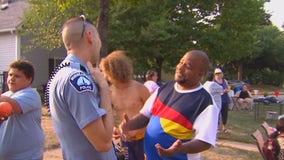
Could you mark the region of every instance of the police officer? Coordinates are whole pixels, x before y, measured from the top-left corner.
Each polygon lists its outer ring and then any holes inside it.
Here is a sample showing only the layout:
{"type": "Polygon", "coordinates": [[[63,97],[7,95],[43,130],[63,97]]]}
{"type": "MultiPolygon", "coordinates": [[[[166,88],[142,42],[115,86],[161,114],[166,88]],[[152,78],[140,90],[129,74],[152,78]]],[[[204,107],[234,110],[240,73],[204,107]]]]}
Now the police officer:
{"type": "Polygon", "coordinates": [[[62,148],[63,158],[68,160],[77,159],[75,160],[82,159],[86,160],[90,159],[111,160],[116,159],[112,143],[112,136],[114,121],[112,112],[110,95],[107,82],[100,70],[92,65],[98,62],[99,58],[101,43],[97,30],[94,25],[83,16],[72,18],[66,21],[62,28],[62,36],[64,44],[68,54],[50,81],[48,88],[50,96],[49,97],[49,102],[52,120],[62,148]]]}

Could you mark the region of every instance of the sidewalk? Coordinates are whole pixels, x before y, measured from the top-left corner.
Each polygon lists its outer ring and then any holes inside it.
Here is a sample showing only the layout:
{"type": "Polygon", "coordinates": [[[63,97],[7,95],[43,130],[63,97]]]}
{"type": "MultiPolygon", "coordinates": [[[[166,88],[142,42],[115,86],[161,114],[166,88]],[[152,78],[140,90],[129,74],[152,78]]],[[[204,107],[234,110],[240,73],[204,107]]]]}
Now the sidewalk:
{"type": "MultiPolygon", "coordinates": [[[[217,145],[225,146],[228,147],[235,148],[243,150],[251,151],[255,152],[259,152],[256,146],[257,145],[244,143],[240,142],[237,142],[225,140],[218,140],[217,143],[217,145]]],[[[64,159],[62,157],[61,150],[62,149],[59,148],[50,150],[44,152],[44,160],[60,160],[64,159]]]]}
{"type": "Polygon", "coordinates": [[[256,144],[251,144],[239,142],[224,140],[218,140],[216,144],[218,145],[230,147],[239,149],[244,150],[256,152],[258,152],[258,148],[257,148],[256,144]]]}

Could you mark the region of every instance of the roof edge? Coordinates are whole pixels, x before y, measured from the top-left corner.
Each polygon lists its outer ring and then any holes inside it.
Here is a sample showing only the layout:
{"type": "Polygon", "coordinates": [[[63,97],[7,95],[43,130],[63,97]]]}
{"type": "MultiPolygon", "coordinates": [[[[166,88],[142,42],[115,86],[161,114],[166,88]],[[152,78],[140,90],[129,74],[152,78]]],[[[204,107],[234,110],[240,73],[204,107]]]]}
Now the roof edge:
{"type": "Polygon", "coordinates": [[[7,32],[12,32],[16,31],[16,28],[6,28],[8,29],[3,29],[1,30],[0,28],[0,33],[7,32]]]}

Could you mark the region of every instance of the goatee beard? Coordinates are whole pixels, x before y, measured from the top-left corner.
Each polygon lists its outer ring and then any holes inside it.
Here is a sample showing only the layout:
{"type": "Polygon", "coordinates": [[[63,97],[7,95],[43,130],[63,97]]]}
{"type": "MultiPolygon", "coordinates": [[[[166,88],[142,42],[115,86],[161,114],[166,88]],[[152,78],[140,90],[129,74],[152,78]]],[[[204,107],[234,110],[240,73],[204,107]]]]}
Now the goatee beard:
{"type": "Polygon", "coordinates": [[[184,78],[178,78],[180,79],[175,79],[175,81],[179,84],[184,84],[186,82],[184,78]]]}

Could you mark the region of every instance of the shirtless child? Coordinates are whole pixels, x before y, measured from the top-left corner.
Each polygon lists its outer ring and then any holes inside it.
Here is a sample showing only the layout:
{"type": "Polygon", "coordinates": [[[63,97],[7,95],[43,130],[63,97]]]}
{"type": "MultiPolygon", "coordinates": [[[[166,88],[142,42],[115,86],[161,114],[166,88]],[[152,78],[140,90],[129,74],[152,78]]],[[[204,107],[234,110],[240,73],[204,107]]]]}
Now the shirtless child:
{"type": "MultiPolygon", "coordinates": [[[[123,118],[123,114],[126,114],[132,117],[138,113],[143,106],[150,94],[147,88],[143,84],[133,80],[133,70],[132,61],[127,57],[123,51],[114,51],[106,57],[101,60],[100,67],[105,75],[107,79],[111,84],[110,88],[111,92],[111,98],[114,111],[115,111],[116,125],[119,125],[123,118]]],[[[121,144],[125,151],[125,156],[126,160],[144,160],[143,140],[145,128],[133,131],[130,137],[122,137],[120,132],[117,127],[114,131],[114,138],[121,138],[121,144]]]]}

